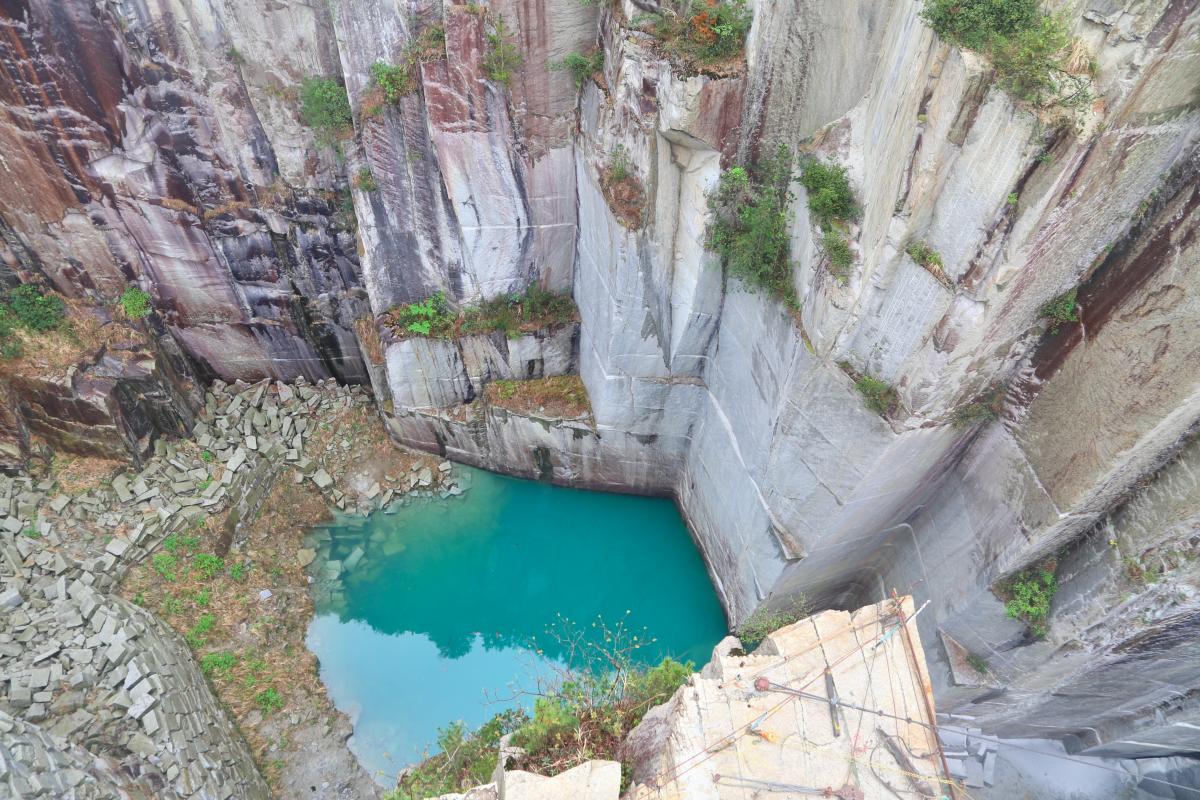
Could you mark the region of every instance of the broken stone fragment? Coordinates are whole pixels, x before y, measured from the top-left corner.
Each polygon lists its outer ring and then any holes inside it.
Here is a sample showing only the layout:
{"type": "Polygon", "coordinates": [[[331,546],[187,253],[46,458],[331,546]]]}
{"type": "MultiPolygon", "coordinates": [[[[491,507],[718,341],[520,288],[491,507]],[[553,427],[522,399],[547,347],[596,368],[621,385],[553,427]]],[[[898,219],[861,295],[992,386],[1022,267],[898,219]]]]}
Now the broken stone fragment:
{"type": "Polygon", "coordinates": [[[316,557],[316,551],[312,549],[303,548],[297,551],[296,556],[297,563],[302,567],[306,567],[314,561],[316,557]]]}
{"type": "Polygon", "coordinates": [[[333,483],[332,477],[323,469],[319,469],[312,475],[312,479],[319,489],[324,489],[329,488],[333,483]]]}

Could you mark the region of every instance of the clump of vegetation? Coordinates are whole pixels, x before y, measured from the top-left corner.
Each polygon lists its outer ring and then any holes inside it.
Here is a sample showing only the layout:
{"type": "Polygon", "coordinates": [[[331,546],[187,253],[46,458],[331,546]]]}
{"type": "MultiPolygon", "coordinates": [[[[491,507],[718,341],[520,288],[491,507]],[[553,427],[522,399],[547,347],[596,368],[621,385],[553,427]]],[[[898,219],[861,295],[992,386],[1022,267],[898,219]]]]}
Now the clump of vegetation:
{"type": "Polygon", "coordinates": [[[362,191],[367,192],[374,192],[379,190],[379,186],[374,177],[372,172],[369,167],[363,166],[358,170],[354,180],[356,187],[362,191]]]}
{"type": "Polygon", "coordinates": [[[525,380],[500,380],[490,383],[486,391],[488,403],[522,413],[537,413],[556,418],[570,419],[582,417],[590,413],[590,402],[584,385],[579,376],[571,375],[525,380]]]}
{"type": "Polygon", "coordinates": [[[679,10],[665,4],[659,13],[639,16],[634,24],[648,24],[650,30],[667,52],[687,60],[703,64],[712,64],[740,57],[744,49],[746,36],[752,23],[752,13],[744,0],[698,0],[686,2],[679,10]]]}
{"type": "Polygon", "coordinates": [[[491,28],[486,34],[488,49],[483,62],[484,70],[489,79],[505,85],[509,83],[513,74],[522,65],[522,58],[503,15],[498,15],[492,23],[491,28]]]}
{"type": "Polygon", "coordinates": [[[17,334],[17,323],[15,318],[4,305],[0,303],[0,356],[4,359],[12,359],[19,358],[24,352],[23,344],[17,334]]]}
{"type": "Polygon", "coordinates": [[[393,64],[382,61],[376,62],[370,66],[371,82],[362,106],[363,113],[372,117],[379,112],[384,104],[397,104],[404,96],[417,90],[416,74],[419,63],[445,58],[445,34],[442,26],[431,26],[424,29],[404,50],[398,62],[393,64]]]}
{"type": "Polygon", "coordinates": [[[185,639],[192,648],[197,649],[207,643],[208,637],[215,625],[216,621],[215,615],[211,614],[202,614],[190,630],[185,635],[185,639]]]}
{"type": "Polygon", "coordinates": [[[1095,62],[1070,34],[1064,17],[1047,13],[1040,8],[1038,0],[926,0],[921,16],[941,37],[956,45],[979,52],[991,60],[1002,86],[1018,98],[1040,108],[1077,108],[1090,102],[1095,62]]]}
{"type": "Polygon", "coordinates": [[[633,230],[641,227],[645,198],[642,184],[633,169],[627,152],[623,145],[617,145],[600,171],[602,192],[610,208],[621,223],[633,230]]]}
{"type": "Polygon", "coordinates": [[[439,292],[422,301],[403,305],[393,308],[389,313],[391,327],[398,332],[426,336],[445,337],[452,329],[455,318],[443,293],[439,292]]]}
{"type": "Polygon", "coordinates": [[[846,168],[841,165],[827,163],[811,157],[804,161],[799,182],[806,188],[808,209],[822,231],[822,246],[829,260],[830,271],[838,279],[844,281],[849,275],[853,262],[853,254],[846,231],[849,223],[858,216],[858,205],[850,185],[846,168]]]}
{"type": "Polygon", "coordinates": [[[757,648],[768,635],[779,629],[802,619],[809,614],[807,602],[801,597],[777,607],[760,606],[740,625],[736,628],[735,633],[741,642],[744,650],[750,652],[757,648]]]}
{"type": "Polygon", "coordinates": [[[140,288],[130,286],[123,292],[119,300],[119,305],[124,315],[130,319],[143,319],[151,313],[151,296],[140,288]]]}
{"type": "Polygon", "coordinates": [[[966,428],[990,422],[998,418],[1002,412],[1005,393],[1005,388],[1001,385],[996,385],[989,389],[973,402],[959,406],[953,413],[953,423],[956,428],[966,428]]]}
{"type": "Polygon", "coordinates": [[[734,167],[723,173],[716,188],[708,198],[712,219],[707,232],[706,246],[720,257],[722,265],[730,274],[752,287],[765,289],[791,306],[796,304],[792,275],[789,229],[793,196],[789,188],[792,176],[793,159],[787,147],[781,145],[773,155],[762,159],[750,167],[734,167]]]}
{"type": "Polygon", "coordinates": [[[282,709],[284,704],[282,699],[278,692],[273,686],[255,695],[255,701],[257,706],[264,716],[267,716],[274,712],[282,709]]]}
{"type": "Polygon", "coordinates": [[[378,88],[386,102],[390,104],[398,103],[403,96],[415,90],[415,83],[412,79],[408,68],[403,64],[393,65],[380,61],[371,65],[370,72],[374,86],[378,88]]]}
{"type": "Polygon", "coordinates": [[[973,652],[968,652],[966,659],[967,663],[972,669],[981,674],[985,675],[990,672],[990,668],[986,659],[978,654],[973,652]]]}
{"type": "Polygon", "coordinates": [[[855,388],[864,398],[868,408],[881,415],[887,414],[893,408],[897,401],[896,394],[891,385],[884,381],[865,375],[856,380],[855,388]]]}
{"type": "Polygon", "coordinates": [[[22,327],[34,332],[45,332],[59,328],[66,318],[66,306],[61,298],[45,291],[33,284],[23,284],[8,292],[8,309],[22,327]]]}
{"type": "Polygon", "coordinates": [[[234,653],[225,651],[205,654],[200,661],[202,671],[207,675],[222,678],[227,677],[238,662],[238,657],[234,653]]]}
{"type": "Polygon", "coordinates": [[[1078,288],[1076,287],[1056,297],[1042,306],[1038,313],[1040,317],[1051,320],[1050,332],[1056,335],[1063,323],[1079,322],[1077,299],[1078,288]]]}
{"type": "Polygon", "coordinates": [[[1005,601],[1006,612],[1009,617],[1025,622],[1034,636],[1038,638],[1044,637],[1047,632],[1047,622],[1051,601],[1057,590],[1056,565],[1052,560],[1024,570],[1002,584],[999,588],[1000,595],[1005,601]]]}
{"type": "Polygon", "coordinates": [[[316,132],[318,142],[323,145],[332,144],[349,133],[352,123],[352,113],[344,86],[335,79],[322,77],[307,77],[302,82],[299,95],[300,101],[300,114],[304,123],[316,132]]]}
{"type": "Polygon", "coordinates": [[[199,553],[194,556],[193,563],[193,567],[205,580],[210,580],[216,575],[224,570],[224,563],[223,559],[215,555],[207,553],[199,553]]]}
{"type": "Polygon", "coordinates": [[[914,262],[923,267],[941,270],[944,265],[939,253],[923,240],[915,239],[909,241],[905,248],[905,252],[912,258],[914,262]]]}
{"type": "Polygon", "coordinates": [[[456,792],[489,782],[497,764],[500,738],[513,732],[529,719],[523,710],[513,709],[495,716],[473,733],[459,720],[439,730],[436,744],[439,752],[404,774],[396,788],[386,796],[386,800],[418,800],[456,792]]]}
{"type": "Polygon", "coordinates": [[[590,77],[603,69],[604,61],[604,50],[598,47],[589,54],[574,52],[568,54],[562,60],[549,64],[552,70],[564,70],[569,71],[575,83],[577,88],[581,88],[590,77]]]}
{"type": "Polygon", "coordinates": [[[387,800],[409,800],[458,791],[488,780],[496,765],[496,750],[500,737],[511,732],[513,744],[526,750],[509,767],[554,776],[589,759],[617,759],[624,736],[638,724],[649,709],[669,699],[691,676],[693,665],[666,658],[654,667],[636,662],[634,654],[652,641],[632,635],[622,624],[612,628],[598,622],[587,636],[569,626],[557,636],[569,661],[553,684],[539,692],[532,717],[520,710],[503,712],[470,735],[459,722],[442,730],[438,742],[442,752],[424,761],[403,779],[387,800]]]}
{"type": "Polygon", "coordinates": [[[170,553],[158,553],[153,556],[151,562],[154,569],[165,581],[174,581],[176,578],[176,574],[178,566],[178,558],[174,555],[170,553]]]}
{"type": "Polygon", "coordinates": [[[502,295],[465,308],[458,315],[452,311],[443,293],[439,292],[423,301],[394,307],[385,314],[384,321],[396,333],[402,336],[419,336],[447,338],[480,333],[503,332],[512,339],[524,332],[549,325],[573,321],[578,313],[570,296],[554,294],[532,284],[522,294],[502,295]]]}

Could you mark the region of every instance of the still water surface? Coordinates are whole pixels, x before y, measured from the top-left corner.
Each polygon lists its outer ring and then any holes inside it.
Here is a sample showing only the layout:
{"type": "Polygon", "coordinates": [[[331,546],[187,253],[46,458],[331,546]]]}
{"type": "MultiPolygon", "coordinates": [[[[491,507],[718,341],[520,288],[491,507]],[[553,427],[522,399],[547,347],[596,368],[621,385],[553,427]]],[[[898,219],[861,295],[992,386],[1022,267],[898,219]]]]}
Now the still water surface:
{"type": "Polygon", "coordinates": [[[561,488],[456,466],[454,470],[468,490],[462,497],[414,502],[393,513],[377,513],[366,519],[343,519],[313,532],[316,615],[308,631],[308,645],[320,660],[322,677],[336,706],[356,720],[351,748],[378,780],[390,785],[399,770],[433,749],[437,728],[460,718],[473,728],[504,708],[531,702],[519,690],[529,690],[565,658],[560,633],[565,619],[577,631],[590,631],[597,617],[609,624],[623,623],[652,644],[637,651],[638,660],[656,664],[665,654],[703,664],[725,631],[725,619],[702,560],[671,501],[561,488]]]}

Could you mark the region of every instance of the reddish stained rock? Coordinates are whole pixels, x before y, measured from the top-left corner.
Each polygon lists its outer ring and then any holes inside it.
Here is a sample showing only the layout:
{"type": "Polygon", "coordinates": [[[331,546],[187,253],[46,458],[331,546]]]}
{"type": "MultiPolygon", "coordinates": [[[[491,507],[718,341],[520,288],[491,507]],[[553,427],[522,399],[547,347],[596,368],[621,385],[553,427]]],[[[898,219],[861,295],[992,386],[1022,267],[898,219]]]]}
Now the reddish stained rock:
{"type": "Polygon", "coordinates": [[[708,143],[721,152],[723,162],[727,162],[734,156],[737,146],[737,135],[740,129],[745,82],[741,77],[706,80],[701,90],[697,105],[697,115],[692,133],[708,143]]]}
{"type": "Polygon", "coordinates": [[[487,85],[483,65],[485,54],[483,15],[466,12],[465,7],[452,6],[445,18],[447,60],[421,63],[421,76],[430,124],[445,132],[486,132],[490,126],[487,104],[487,85]]]}

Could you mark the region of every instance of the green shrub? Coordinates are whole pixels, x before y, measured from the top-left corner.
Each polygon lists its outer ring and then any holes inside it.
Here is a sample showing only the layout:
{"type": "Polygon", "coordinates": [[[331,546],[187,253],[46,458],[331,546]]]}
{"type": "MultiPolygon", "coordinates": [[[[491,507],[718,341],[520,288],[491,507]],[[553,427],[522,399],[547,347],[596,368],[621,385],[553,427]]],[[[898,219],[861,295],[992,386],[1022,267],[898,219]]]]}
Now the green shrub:
{"type": "Polygon", "coordinates": [[[207,675],[222,678],[228,677],[233,668],[237,664],[238,658],[232,651],[205,654],[200,661],[202,671],[207,675]]]}
{"type": "Polygon", "coordinates": [[[921,16],[939,36],[957,45],[978,51],[987,51],[996,41],[1009,39],[1036,24],[1041,14],[1038,0],[926,0],[921,16]]]}
{"type": "Polygon", "coordinates": [[[1090,102],[1092,63],[1080,64],[1065,18],[1042,11],[1037,0],[926,0],[921,16],[941,37],[956,45],[979,52],[989,58],[996,70],[1001,86],[1020,99],[1041,107],[1058,106],[1072,109],[1090,102]]]}
{"type": "Polygon", "coordinates": [[[443,336],[448,334],[452,327],[455,318],[451,311],[443,293],[439,292],[420,302],[407,304],[394,309],[392,324],[404,332],[425,336],[443,336]]]}
{"type": "Polygon", "coordinates": [[[847,170],[844,166],[826,163],[811,157],[804,160],[799,183],[805,187],[808,195],[807,204],[814,218],[823,230],[836,223],[843,223],[855,219],[858,214],[858,206],[848,180],[847,170]]]}
{"type": "Polygon", "coordinates": [[[120,297],[119,304],[124,315],[130,319],[143,319],[151,313],[151,295],[137,287],[128,287],[120,297]]]}
{"type": "Polygon", "coordinates": [[[361,191],[368,192],[374,192],[379,190],[379,187],[373,176],[373,174],[369,167],[363,166],[358,171],[355,177],[355,184],[361,191]]]}
{"type": "Polygon", "coordinates": [[[300,92],[300,115],[305,124],[316,132],[318,142],[324,145],[331,144],[348,131],[352,124],[352,113],[346,92],[341,83],[334,79],[321,77],[307,77],[302,82],[300,92]]]}
{"type": "Polygon", "coordinates": [[[1078,288],[1076,287],[1056,297],[1042,306],[1038,313],[1040,317],[1052,320],[1051,327],[1051,333],[1057,334],[1062,323],[1079,322],[1077,299],[1078,288]]]}
{"type": "Polygon", "coordinates": [[[207,580],[211,579],[224,570],[224,562],[222,558],[212,554],[202,553],[194,555],[193,564],[194,569],[200,573],[203,578],[207,580]]]}
{"type": "Polygon", "coordinates": [[[23,284],[8,292],[8,306],[13,316],[22,327],[35,332],[44,332],[56,329],[65,321],[66,307],[62,299],[55,295],[46,293],[40,288],[31,284],[23,284]]]}
{"type": "Polygon", "coordinates": [[[243,581],[246,577],[249,569],[247,564],[241,562],[230,565],[229,574],[231,579],[238,582],[243,581]]]}
{"type": "Polygon", "coordinates": [[[497,16],[487,36],[488,51],[484,58],[483,67],[490,80],[507,85],[515,71],[521,66],[522,58],[519,51],[513,41],[512,35],[503,16],[497,16]]]}
{"type": "Polygon", "coordinates": [[[282,698],[274,687],[270,687],[255,696],[255,702],[264,716],[269,715],[274,712],[282,709],[284,705],[282,698]]]}
{"type": "Polygon", "coordinates": [[[868,408],[881,415],[888,413],[896,401],[896,394],[889,383],[869,376],[862,376],[856,382],[855,387],[864,398],[868,408]]]}
{"type": "Polygon", "coordinates": [[[550,64],[551,70],[566,70],[570,72],[578,89],[594,74],[602,70],[604,63],[604,50],[598,48],[589,55],[577,52],[570,53],[561,60],[550,64]]]}
{"type": "Polygon", "coordinates": [[[970,427],[979,424],[984,424],[998,418],[998,413],[994,408],[987,404],[979,402],[975,402],[955,408],[953,418],[955,427],[962,428],[970,427]]]}
{"type": "Polygon", "coordinates": [[[854,259],[853,252],[848,239],[833,228],[829,228],[823,231],[822,245],[830,263],[830,272],[843,283],[849,275],[854,259]]]}
{"type": "Polygon", "coordinates": [[[631,165],[627,150],[622,144],[618,144],[611,151],[606,165],[609,179],[613,181],[623,181],[630,177],[631,173],[631,165]]]}
{"type": "Polygon", "coordinates": [[[409,69],[404,65],[393,65],[380,61],[372,64],[370,68],[371,78],[374,86],[378,87],[386,102],[393,104],[398,103],[403,96],[415,90],[416,86],[411,77],[409,69]]]}
{"type": "Polygon", "coordinates": [[[707,231],[706,246],[720,257],[722,266],[731,274],[750,286],[765,289],[789,303],[794,303],[789,229],[793,196],[789,188],[792,175],[792,158],[789,150],[782,145],[773,156],[762,159],[750,168],[734,167],[723,173],[716,188],[708,198],[712,218],[707,231]]]}
{"type": "Polygon", "coordinates": [[[1005,607],[1008,617],[1026,622],[1034,636],[1041,638],[1047,634],[1047,622],[1051,601],[1057,590],[1057,581],[1052,561],[1029,568],[1023,571],[1001,585],[999,594],[1006,600],[1005,607]]]}
{"type": "Polygon", "coordinates": [[[914,239],[909,241],[905,248],[905,251],[915,263],[924,267],[942,269],[944,265],[940,256],[930,245],[922,240],[914,239]]]}
{"type": "Polygon", "coordinates": [[[736,628],[735,633],[741,642],[744,650],[750,652],[757,648],[768,635],[779,629],[806,617],[809,613],[805,599],[801,597],[793,600],[779,607],[760,606],[740,625],[736,628]]]}

